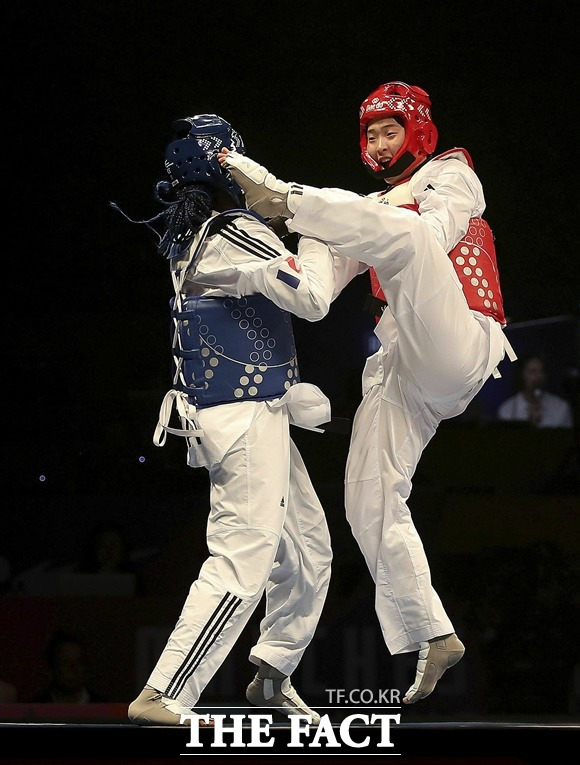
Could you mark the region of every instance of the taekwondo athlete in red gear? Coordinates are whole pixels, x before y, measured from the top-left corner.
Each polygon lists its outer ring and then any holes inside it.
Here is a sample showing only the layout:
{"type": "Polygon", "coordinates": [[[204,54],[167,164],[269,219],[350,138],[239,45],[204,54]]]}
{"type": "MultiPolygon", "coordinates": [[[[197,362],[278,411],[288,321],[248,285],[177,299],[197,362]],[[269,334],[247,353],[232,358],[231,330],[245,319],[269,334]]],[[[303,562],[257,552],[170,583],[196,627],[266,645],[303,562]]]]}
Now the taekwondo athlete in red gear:
{"type": "Polygon", "coordinates": [[[209,555],[192,584],[180,616],[141,694],[129,705],[129,718],[139,725],[179,725],[181,714],[191,714],[203,691],[229,653],[265,592],[267,600],[259,637],[248,658],[259,668],[245,695],[253,705],[276,708],[285,715],[309,714],[316,723],[320,718],[296,693],[290,678],[313,637],[327,595],[332,554],[325,515],[301,457],[290,436],[289,423],[313,429],[330,420],[330,402],[317,387],[300,381],[290,313],[314,322],[327,315],[333,292],[333,259],[325,244],[302,236],[296,256],[287,250],[263,218],[245,210],[242,191],[215,159],[222,145],[245,151],[240,137],[224,119],[209,113],[174,122],[174,139],[165,150],[168,180],[157,185],[157,199],[166,205],[166,230],[157,249],[168,258],[175,294],[171,301],[174,372],[173,386],[163,401],[153,441],[162,447],[167,433],[183,436],[188,446],[187,461],[191,467],[204,467],[209,471],[211,507],[206,529],[209,555]],[[181,426],[169,425],[173,412],[181,426]]]}
{"type": "Polygon", "coordinates": [[[326,242],[334,253],[365,265],[373,275],[375,297],[386,303],[375,330],[381,346],[367,361],[363,373],[363,398],[355,416],[345,476],[345,513],[376,585],[376,611],[389,653],[418,652],[416,676],[403,701],[411,704],[429,695],[444,672],[462,658],[465,649],[431,582],[429,564],[407,504],[419,458],[442,420],[460,415],[480,389],[507,353],[515,358],[503,331],[505,322],[493,238],[481,217],[485,208],[483,189],[465,149],[456,149],[433,158],[437,136],[426,91],[399,81],[381,85],[360,105],[361,158],[377,178],[387,181],[385,191],[364,196],[340,189],[312,187],[281,181],[248,158],[223,151],[219,158],[245,191],[248,207],[266,215],[275,213],[288,217],[288,229],[326,242]]]}

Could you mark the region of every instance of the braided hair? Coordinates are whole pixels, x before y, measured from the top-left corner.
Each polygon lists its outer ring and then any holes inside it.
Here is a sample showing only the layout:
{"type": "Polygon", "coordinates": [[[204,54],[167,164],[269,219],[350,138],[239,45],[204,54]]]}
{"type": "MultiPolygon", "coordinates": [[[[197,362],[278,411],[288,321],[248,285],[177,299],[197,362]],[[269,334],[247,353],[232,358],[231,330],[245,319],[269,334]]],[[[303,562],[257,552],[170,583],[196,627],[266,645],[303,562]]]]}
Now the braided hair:
{"type": "Polygon", "coordinates": [[[184,245],[190,242],[206,220],[211,216],[213,203],[213,196],[207,185],[195,183],[184,185],[174,189],[168,181],[159,181],[154,190],[154,198],[166,208],[147,220],[135,220],[131,218],[114,202],[109,203],[111,207],[115,209],[131,222],[147,225],[158,237],[157,252],[163,256],[169,257],[172,245],[176,243],[184,245]],[[164,233],[160,234],[152,224],[159,219],[164,219],[165,226],[164,233]]]}
{"type": "Polygon", "coordinates": [[[213,199],[212,195],[207,186],[193,183],[173,189],[167,181],[162,181],[157,184],[154,194],[155,199],[166,207],[157,217],[163,217],[165,221],[165,231],[158,245],[157,252],[166,257],[173,243],[187,244],[195,235],[206,220],[211,216],[213,199]]]}

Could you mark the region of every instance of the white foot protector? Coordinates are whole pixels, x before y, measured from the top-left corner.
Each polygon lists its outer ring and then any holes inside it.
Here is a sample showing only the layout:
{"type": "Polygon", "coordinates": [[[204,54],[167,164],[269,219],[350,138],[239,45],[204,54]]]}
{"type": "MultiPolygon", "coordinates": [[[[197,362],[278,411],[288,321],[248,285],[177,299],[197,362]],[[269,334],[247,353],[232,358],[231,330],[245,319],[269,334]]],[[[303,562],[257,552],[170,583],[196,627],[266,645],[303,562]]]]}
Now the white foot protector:
{"type": "Polygon", "coordinates": [[[404,696],[403,703],[412,704],[430,695],[434,689],[436,684],[447,669],[455,665],[462,658],[466,648],[454,633],[430,642],[424,642],[420,643],[415,680],[404,696]]]}

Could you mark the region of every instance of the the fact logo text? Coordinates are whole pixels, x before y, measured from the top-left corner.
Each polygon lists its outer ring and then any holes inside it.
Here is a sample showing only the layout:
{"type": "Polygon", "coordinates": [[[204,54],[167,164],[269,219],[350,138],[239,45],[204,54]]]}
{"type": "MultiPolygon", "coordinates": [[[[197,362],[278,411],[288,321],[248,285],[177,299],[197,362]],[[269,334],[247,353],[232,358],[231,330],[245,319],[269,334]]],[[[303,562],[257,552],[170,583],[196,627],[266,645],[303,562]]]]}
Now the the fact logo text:
{"type": "MultiPolygon", "coordinates": [[[[348,716],[339,723],[333,724],[327,714],[322,715],[319,724],[313,724],[310,715],[293,715],[288,718],[290,729],[286,749],[311,748],[327,748],[338,749],[343,747],[351,749],[363,749],[368,746],[371,739],[364,726],[371,726],[380,733],[380,739],[374,745],[379,748],[392,748],[391,726],[400,724],[400,714],[365,714],[357,713],[348,716]]],[[[209,726],[210,715],[192,715],[181,715],[181,725],[189,724],[191,733],[187,748],[202,748],[206,746],[213,748],[265,748],[274,747],[276,740],[276,728],[272,729],[273,719],[271,714],[212,714],[213,726],[209,726]],[[200,741],[200,723],[201,719],[208,725],[202,727],[204,741],[200,741]]]]}

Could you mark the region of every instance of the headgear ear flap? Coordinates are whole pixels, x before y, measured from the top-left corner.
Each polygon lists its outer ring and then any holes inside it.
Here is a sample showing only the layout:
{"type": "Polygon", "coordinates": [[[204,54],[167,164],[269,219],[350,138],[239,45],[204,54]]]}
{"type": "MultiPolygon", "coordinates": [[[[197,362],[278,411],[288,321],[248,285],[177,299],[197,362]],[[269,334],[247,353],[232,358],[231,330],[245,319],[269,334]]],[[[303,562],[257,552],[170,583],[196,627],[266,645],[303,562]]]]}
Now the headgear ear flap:
{"type": "Polygon", "coordinates": [[[382,85],[370,94],[362,103],[359,114],[361,158],[375,177],[381,178],[397,176],[404,172],[410,172],[434,152],[437,142],[438,132],[431,116],[431,102],[428,93],[418,86],[410,86],[403,82],[393,81],[382,85]],[[368,153],[367,142],[367,129],[370,123],[377,120],[396,116],[402,118],[405,129],[405,138],[399,150],[386,166],[377,163],[368,153]]]}

